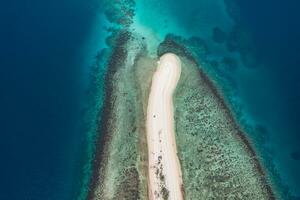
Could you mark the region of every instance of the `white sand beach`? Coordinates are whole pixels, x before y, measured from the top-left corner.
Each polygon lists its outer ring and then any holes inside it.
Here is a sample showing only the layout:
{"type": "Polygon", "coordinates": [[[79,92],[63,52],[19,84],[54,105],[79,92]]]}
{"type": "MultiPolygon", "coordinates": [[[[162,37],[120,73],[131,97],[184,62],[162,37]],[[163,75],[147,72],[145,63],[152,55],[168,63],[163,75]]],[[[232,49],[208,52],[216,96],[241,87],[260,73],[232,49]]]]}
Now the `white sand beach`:
{"type": "Polygon", "coordinates": [[[181,61],[175,54],[167,53],[162,56],[158,62],[158,66],[156,71],[153,76],[152,81],[147,110],[147,120],[146,124],[149,161],[148,170],[149,175],[148,179],[149,195],[149,200],[158,199],[163,199],[167,197],[172,200],[179,200],[183,199],[182,186],[182,177],[180,165],[177,154],[174,125],[173,106],[173,93],[175,89],[181,73],[181,61]]]}

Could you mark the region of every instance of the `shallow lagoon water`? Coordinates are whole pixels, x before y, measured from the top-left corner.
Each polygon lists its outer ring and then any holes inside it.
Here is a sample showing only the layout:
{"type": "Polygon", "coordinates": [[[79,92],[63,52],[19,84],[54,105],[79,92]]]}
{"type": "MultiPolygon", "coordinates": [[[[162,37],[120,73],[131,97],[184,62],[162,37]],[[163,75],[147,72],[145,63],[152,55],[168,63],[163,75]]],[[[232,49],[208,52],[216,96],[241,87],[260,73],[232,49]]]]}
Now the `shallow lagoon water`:
{"type": "MultiPolygon", "coordinates": [[[[90,159],[77,160],[83,153],[82,141],[86,140],[86,134],[81,132],[80,123],[83,117],[81,111],[83,104],[84,89],[88,83],[87,75],[95,60],[96,52],[105,46],[104,35],[106,23],[102,23],[103,9],[102,2],[86,1],[50,1],[52,2],[10,3],[2,7],[1,22],[4,31],[1,31],[2,50],[1,69],[1,103],[3,114],[1,118],[1,144],[3,159],[7,160],[7,165],[2,165],[3,180],[0,197],[7,199],[21,199],[25,197],[32,199],[69,199],[73,194],[78,193],[78,186],[82,175],[81,170],[90,159]]],[[[236,1],[237,9],[233,6],[226,7],[225,2],[234,2],[229,0],[171,1],[144,0],[136,2],[136,15],[133,27],[151,41],[150,50],[155,54],[155,49],[169,32],[187,39],[193,36],[202,39],[208,47],[208,52],[203,60],[203,66],[216,66],[205,69],[220,85],[241,122],[241,126],[258,126],[263,134],[263,141],[253,136],[259,154],[267,159],[271,157],[282,184],[286,185],[296,196],[300,196],[299,126],[298,120],[300,112],[299,51],[299,15],[296,10],[299,6],[298,2],[292,0],[284,2],[266,0],[260,1],[236,1]],[[237,32],[235,36],[246,36],[241,42],[246,46],[250,43],[251,48],[229,51],[223,36],[227,40],[236,22],[243,31],[237,32]],[[220,30],[218,42],[214,41],[214,30],[220,30]],[[244,61],[241,55],[249,54],[252,59],[244,61]]],[[[91,147],[94,141],[88,140],[91,147]]]]}
{"type": "Polygon", "coordinates": [[[241,127],[259,128],[262,132],[254,134],[252,138],[263,160],[271,161],[271,165],[266,167],[271,168],[275,167],[276,180],[280,177],[278,182],[288,187],[290,192],[299,197],[299,171],[300,165],[298,157],[299,151],[299,127],[297,121],[297,117],[299,113],[299,98],[300,94],[298,70],[299,60],[296,53],[299,49],[299,40],[297,36],[299,32],[299,24],[296,12],[297,2],[289,1],[283,5],[277,1],[217,1],[179,1],[175,2],[163,1],[149,1],[137,2],[136,15],[134,29],[147,34],[146,37],[155,38],[151,43],[150,50],[155,52],[156,45],[169,33],[188,38],[193,36],[202,39],[208,47],[209,52],[206,58],[202,58],[204,67],[206,62],[219,61],[218,70],[206,69],[211,76],[221,85],[227,98],[241,123],[241,127]],[[237,50],[228,49],[226,42],[217,42],[213,40],[215,27],[221,30],[226,37],[236,37],[231,39],[237,50]],[[229,56],[229,65],[223,62],[229,56]],[[263,134],[258,138],[257,134],[263,134]]]}

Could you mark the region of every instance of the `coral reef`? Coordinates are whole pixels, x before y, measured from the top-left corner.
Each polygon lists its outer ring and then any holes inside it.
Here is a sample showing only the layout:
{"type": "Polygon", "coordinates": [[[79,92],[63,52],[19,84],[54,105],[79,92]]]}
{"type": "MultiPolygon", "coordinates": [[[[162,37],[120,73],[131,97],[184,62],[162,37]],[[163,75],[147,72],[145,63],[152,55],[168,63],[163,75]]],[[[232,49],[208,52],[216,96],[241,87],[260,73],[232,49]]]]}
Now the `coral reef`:
{"type": "Polygon", "coordinates": [[[273,199],[274,195],[267,181],[263,170],[248,140],[242,132],[234,120],[229,110],[213,85],[199,68],[194,59],[191,59],[190,53],[173,40],[172,44],[170,40],[166,43],[162,43],[160,52],[174,52],[181,56],[182,64],[182,74],[174,98],[177,143],[179,156],[182,167],[186,199],[273,199]]]}

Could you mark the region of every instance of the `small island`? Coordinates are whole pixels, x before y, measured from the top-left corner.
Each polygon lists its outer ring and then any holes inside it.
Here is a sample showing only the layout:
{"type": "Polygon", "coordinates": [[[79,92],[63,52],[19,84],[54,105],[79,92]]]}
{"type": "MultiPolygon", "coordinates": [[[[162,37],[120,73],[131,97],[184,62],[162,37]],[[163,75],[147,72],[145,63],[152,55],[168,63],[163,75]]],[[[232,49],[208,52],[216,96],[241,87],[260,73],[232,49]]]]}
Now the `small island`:
{"type": "MultiPolygon", "coordinates": [[[[97,105],[94,110],[95,126],[95,137],[90,140],[93,144],[91,160],[91,166],[87,171],[91,172],[81,199],[96,200],[118,200],[122,199],[135,200],[166,200],[227,199],[258,200],[280,199],[281,193],[260,155],[256,145],[237,117],[236,113],[221,83],[212,72],[219,71],[222,63],[229,73],[240,64],[239,60],[229,56],[227,50],[217,59],[209,57],[212,46],[216,45],[223,45],[231,51],[247,51],[242,39],[238,41],[232,38],[240,34],[238,27],[233,27],[233,32],[229,33],[213,24],[209,24],[212,35],[210,39],[204,39],[194,36],[186,37],[177,29],[168,29],[166,20],[159,18],[163,23],[154,22],[161,27],[152,26],[152,21],[144,21],[146,25],[141,23],[145,16],[143,10],[136,10],[136,2],[132,0],[126,1],[121,0],[114,4],[109,4],[106,14],[108,19],[113,25],[109,30],[110,34],[106,39],[107,47],[97,55],[97,69],[93,76],[95,80],[93,93],[98,95],[93,104],[97,105]],[[208,46],[208,40],[212,40],[213,45],[208,46]],[[102,96],[99,91],[104,91],[102,96]]],[[[148,8],[147,4],[143,4],[145,12],[148,8]]],[[[233,14],[230,9],[225,12],[233,14]]],[[[156,13],[159,17],[162,13],[156,13]]]]}
{"type": "Polygon", "coordinates": [[[225,199],[276,199],[267,178],[265,171],[257,157],[250,141],[235,120],[223,97],[217,88],[204,72],[187,48],[175,37],[167,37],[158,47],[156,56],[150,55],[143,37],[128,31],[122,31],[114,36],[115,47],[109,56],[107,64],[109,70],[106,76],[106,98],[99,125],[101,136],[98,141],[88,199],[225,199]]]}

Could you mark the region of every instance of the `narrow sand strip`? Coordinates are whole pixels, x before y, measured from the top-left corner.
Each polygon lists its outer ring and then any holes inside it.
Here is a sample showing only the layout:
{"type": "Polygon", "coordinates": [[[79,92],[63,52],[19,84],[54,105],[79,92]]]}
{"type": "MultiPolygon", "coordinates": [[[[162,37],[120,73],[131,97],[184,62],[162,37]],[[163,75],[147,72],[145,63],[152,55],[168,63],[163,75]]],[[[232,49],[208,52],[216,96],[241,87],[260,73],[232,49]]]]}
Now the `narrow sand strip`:
{"type": "Polygon", "coordinates": [[[149,160],[149,164],[148,168],[149,172],[149,178],[148,182],[149,192],[149,200],[158,199],[163,199],[167,198],[173,200],[179,200],[183,199],[182,188],[182,178],[180,164],[177,155],[175,136],[174,126],[173,105],[173,101],[172,97],[181,73],[181,63],[179,58],[175,54],[167,53],[161,57],[156,71],[153,76],[147,111],[147,120],[146,124],[147,132],[147,137],[149,160]]]}

